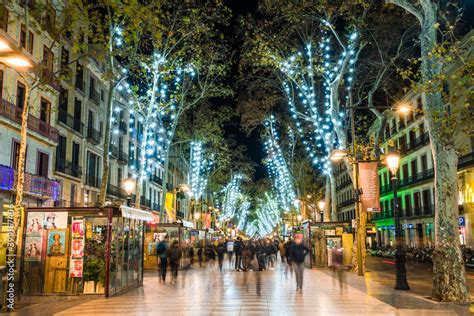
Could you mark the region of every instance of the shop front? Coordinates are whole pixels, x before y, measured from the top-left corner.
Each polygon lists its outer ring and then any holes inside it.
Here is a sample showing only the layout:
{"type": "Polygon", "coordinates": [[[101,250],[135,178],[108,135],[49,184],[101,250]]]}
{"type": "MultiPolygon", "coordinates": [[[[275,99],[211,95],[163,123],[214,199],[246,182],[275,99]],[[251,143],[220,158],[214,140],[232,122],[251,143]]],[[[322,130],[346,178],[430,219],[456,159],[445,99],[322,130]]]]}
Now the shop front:
{"type": "Polygon", "coordinates": [[[351,261],[352,252],[351,252],[353,240],[352,234],[350,232],[350,224],[347,222],[319,222],[313,223],[308,221],[301,224],[301,229],[297,232],[302,234],[303,240],[310,252],[306,259],[306,265],[311,268],[316,267],[324,267],[333,265],[333,252],[337,251],[341,260],[340,264],[348,265],[351,261]]]}
{"type": "Polygon", "coordinates": [[[151,214],[145,211],[124,206],[118,207],[92,208],[29,208],[25,210],[25,223],[23,231],[23,241],[20,277],[23,295],[58,295],[99,294],[108,297],[142,285],[143,281],[143,254],[144,238],[143,234],[145,222],[151,220],[151,214]]]}

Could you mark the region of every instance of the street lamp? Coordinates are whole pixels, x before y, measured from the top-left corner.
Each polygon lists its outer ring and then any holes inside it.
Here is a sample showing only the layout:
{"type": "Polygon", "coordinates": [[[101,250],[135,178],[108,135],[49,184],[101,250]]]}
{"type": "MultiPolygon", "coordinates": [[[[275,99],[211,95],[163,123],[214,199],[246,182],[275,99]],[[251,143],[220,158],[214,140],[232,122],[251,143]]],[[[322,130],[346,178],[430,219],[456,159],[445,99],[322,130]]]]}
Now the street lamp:
{"type": "Polygon", "coordinates": [[[303,217],[301,214],[298,214],[297,217],[297,221],[300,222],[302,221],[303,217]]]}
{"type": "Polygon", "coordinates": [[[134,179],[130,178],[124,180],[123,185],[125,191],[127,195],[127,206],[131,207],[131,196],[135,188],[136,183],[134,179]]]}
{"type": "Polygon", "coordinates": [[[397,172],[399,167],[400,161],[400,157],[398,153],[393,152],[386,155],[386,160],[387,166],[390,171],[392,175],[391,179],[393,190],[393,196],[394,194],[393,203],[394,215],[395,227],[396,247],[395,258],[396,278],[395,289],[405,291],[410,290],[409,286],[407,282],[406,271],[406,254],[403,245],[402,246],[403,240],[402,233],[400,223],[400,217],[398,204],[397,189],[397,172]]]}
{"type": "Polygon", "coordinates": [[[322,200],[318,202],[318,207],[320,211],[321,221],[322,222],[324,222],[324,212],[326,204],[325,201],[322,200]]]}

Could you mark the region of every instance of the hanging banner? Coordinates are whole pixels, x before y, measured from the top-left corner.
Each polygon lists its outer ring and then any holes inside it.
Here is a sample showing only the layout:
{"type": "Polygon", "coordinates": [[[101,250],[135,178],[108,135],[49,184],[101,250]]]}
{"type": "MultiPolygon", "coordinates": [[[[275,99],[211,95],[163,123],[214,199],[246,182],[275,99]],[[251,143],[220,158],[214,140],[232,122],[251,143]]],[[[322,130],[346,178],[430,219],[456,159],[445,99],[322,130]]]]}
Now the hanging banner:
{"type": "Polygon", "coordinates": [[[379,185],[378,170],[378,162],[365,162],[363,163],[359,163],[359,186],[362,190],[361,199],[361,210],[369,212],[381,212],[380,205],[379,185]]]}
{"type": "Polygon", "coordinates": [[[211,215],[210,213],[206,213],[205,215],[204,213],[205,221],[205,228],[210,229],[211,227],[211,215]]]}
{"type": "Polygon", "coordinates": [[[176,219],[176,213],[174,209],[174,194],[171,192],[167,192],[166,195],[165,206],[165,210],[171,222],[172,221],[176,219]]]}

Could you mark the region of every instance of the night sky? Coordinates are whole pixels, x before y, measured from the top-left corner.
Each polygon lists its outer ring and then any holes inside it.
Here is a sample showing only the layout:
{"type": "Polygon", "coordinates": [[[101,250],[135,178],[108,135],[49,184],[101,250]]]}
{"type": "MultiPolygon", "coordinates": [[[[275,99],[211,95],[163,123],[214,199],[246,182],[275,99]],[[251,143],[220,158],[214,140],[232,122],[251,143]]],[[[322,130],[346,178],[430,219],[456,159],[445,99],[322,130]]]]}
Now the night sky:
{"type": "MultiPolygon", "coordinates": [[[[251,160],[256,163],[256,168],[254,176],[254,180],[258,180],[267,176],[266,169],[261,162],[264,157],[264,154],[259,134],[260,130],[255,130],[248,136],[240,129],[240,118],[238,117],[225,128],[227,138],[228,137],[234,138],[238,144],[244,144],[247,148],[247,153],[251,160]]],[[[229,83],[230,85],[238,79],[238,72],[237,65],[239,60],[238,49],[241,43],[241,39],[239,40],[236,35],[238,30],[234,27],[238,24],[234,23],[240,15],[251,14],[255,13],[257,6],[257,0],[224,0],[224,3],[232,10],[233,16],[230,26],[224,32],[226,36],[232,43],[235,52],[237,53],[234,57],[234,63],[231,74],[229,76],[229,83]]],[[[474,27],[474,0],[460,0],[459,2],[464,11],[464,20],[469,28],[474,27]]],[[[226,103],[231,104],[235,108],[237,103],[236,99],[225,100],[226,103]]],[[[235,91],[236,96],[239,91],[235,91]]]]}

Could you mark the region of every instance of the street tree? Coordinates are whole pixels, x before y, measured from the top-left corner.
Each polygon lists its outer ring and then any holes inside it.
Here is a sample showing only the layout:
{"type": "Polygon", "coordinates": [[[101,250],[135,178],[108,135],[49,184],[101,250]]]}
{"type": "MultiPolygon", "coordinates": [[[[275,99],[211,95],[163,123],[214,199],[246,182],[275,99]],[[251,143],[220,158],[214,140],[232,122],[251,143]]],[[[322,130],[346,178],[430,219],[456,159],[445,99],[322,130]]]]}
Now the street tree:
{"type": "Polygon", "coordinates": [[[466,129],[472,131],[472,106],[468,100],[459,100],[454,104],[449,105],[443,97],[443,85],[453,64],[461,64],[462,71],[452,72],[454,81],[466,82],[470,76],[472,86],[472,69],[467,61],[471,48],[461,49],[460,41],[455,37],[456,23],[459,18],[459,10],[450,3],[443,5],[437,1],[427,0],[414,1],[402,0],[386,0],[402,9],[417,19],[419,26],[420,58],[416,61],[417,65],[408,69],[407,78],[412,77],[414,71],[419,67],[419,77],[415,77],[415,86],[421,94],[424,118],[428,128],[435,173],[435,250],[433,256],[433,281],[432,296],[434,300],[445,301],[465,302],[469,300],[469,294],[466,286],[464,262],[457,233],[458,227],[458,150],[456,143],[457,136],[466,129]],[[455,18],[450,18],[453,11],[455,18]],[[467,55],[461,52],[468,51],[467,55]]]}

